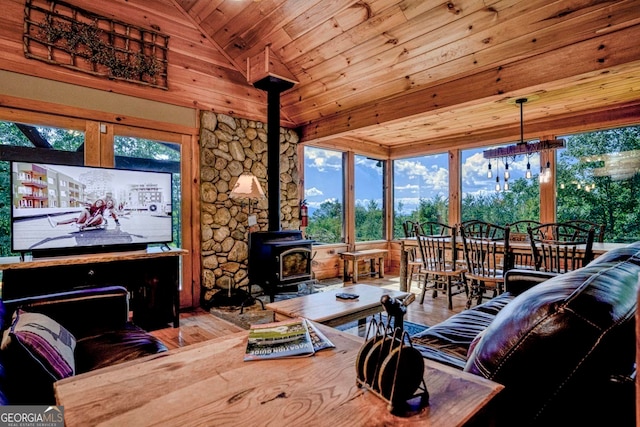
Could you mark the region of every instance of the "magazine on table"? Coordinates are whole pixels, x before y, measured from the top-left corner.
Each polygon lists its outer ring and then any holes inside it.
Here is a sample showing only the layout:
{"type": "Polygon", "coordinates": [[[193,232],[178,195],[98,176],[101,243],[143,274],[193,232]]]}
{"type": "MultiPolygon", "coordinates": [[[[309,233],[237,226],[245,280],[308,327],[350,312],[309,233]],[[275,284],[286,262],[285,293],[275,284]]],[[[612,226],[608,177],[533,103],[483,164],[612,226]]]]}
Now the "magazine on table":
{"type": "Polygon", "coordinates": [[[245,361],[312,356],[316,351],[335,346],[318,329],[304,318],[296,318],[291,320],[251,325],[244,359],[245,361]]]}
{"type": "Polygon", "coordinates": [[[325,349],[330,348],[335,348],[335,346],[316,326],[312,321],[306,320],[309,331],[314,348],[315,352],[325,349]]]}

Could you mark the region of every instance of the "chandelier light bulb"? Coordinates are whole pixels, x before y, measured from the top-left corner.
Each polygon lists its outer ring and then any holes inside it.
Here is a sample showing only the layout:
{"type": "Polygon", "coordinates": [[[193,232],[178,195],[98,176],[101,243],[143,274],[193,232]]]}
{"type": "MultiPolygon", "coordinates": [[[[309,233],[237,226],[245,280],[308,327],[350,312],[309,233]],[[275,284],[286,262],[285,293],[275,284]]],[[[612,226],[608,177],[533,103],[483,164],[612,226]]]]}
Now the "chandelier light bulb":
{"type": "Polygon", "coordinates": [[[504,191],[508,191],[509,189],[509,184],[507,180],[505,180],[504,187],[503,186],[504,190],[504,191]]]}
{"type": "Polygon", "coordinates": [[[529,162],[528,160],[525,176],[527,179],[531,179],[532,177],[531,166],[529,162]]]}
{"type": "Polygon", "coordinates": [[[492,178],[492,167],[490,161],[488,165],[487,178],[492,178]]]}
{"type": "Polygon", "coordinates": [[[507,180],[510,178],[509,167],[509,166],[508,162],[505,162],[505,166],[504,179],[507,180]]]}
{"type": "Polygon", "coordinates": [[[498,193],[501,189],[498,175],[496,178],[496,182],[495,189],[498,193]]]}

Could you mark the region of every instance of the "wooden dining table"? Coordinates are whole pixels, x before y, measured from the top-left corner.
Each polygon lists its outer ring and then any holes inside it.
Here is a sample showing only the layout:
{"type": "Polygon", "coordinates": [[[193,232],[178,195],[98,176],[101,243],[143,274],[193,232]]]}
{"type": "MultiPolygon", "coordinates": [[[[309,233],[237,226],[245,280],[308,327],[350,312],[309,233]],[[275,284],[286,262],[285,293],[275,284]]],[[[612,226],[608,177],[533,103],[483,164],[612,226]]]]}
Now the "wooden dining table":
{"type": "MultiPolygon", "coordinates": [[[[418,240],[414,237],[400,239],[401,246],[400,257],[400,291],[407,292],[408,270],[408,252],[417,247],[418,247],[418,240]]],[[[594,242],[592,246],[593,255],[596,257],[614,249],[627,246],[627,243],[594,242]]],[[[531,243],[528,241],[509,241],[509,250],[514,254],[531,254],[531,243]]],[[[462,242],[460,241],[456,244],[459,255],[462,254],[462,242]]],[[[577,245],[578,250],[584,250],[586,245],[577,245]]],[[[457,259],[463,259],[458,255],[457,259]]]]}

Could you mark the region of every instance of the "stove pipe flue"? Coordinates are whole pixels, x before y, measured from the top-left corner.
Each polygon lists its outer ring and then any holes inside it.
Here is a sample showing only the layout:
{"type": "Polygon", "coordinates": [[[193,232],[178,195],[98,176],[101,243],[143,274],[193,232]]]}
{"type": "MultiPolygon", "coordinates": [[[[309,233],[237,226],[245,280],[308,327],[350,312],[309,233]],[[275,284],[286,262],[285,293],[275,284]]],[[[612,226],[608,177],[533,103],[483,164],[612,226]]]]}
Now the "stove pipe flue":
{"type": "Polygon", "coordinates": [[[252,84],[257,88],[267,92],[267,128],[268,162],[267,166],[268,186],[268,206],[269,212],[268,227],[268,231],[279,231],[281,226],[280,219],[280,173],[279,169],[280,161],[280,93],[293,87],[294,83],[274,76],[270,75],[252,84]]]}

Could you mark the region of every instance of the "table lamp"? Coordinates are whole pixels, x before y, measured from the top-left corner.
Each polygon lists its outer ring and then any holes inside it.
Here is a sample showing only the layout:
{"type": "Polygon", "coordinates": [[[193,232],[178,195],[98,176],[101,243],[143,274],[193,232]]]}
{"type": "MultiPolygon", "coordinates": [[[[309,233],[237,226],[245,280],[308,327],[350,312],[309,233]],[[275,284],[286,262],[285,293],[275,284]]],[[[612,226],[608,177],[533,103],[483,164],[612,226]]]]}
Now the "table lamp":
{"type": "Polygon", "coordinates": [[[248,199],[249,203],[249,213],[248,224],[250,227],[257,224],[256,216],[252,214],[252,203],[257,200],[265,198],[265,194],[256,176],[250,173],[245,172],[240,175],[237,180],[229,195],[230,199],[248,199]]]}

